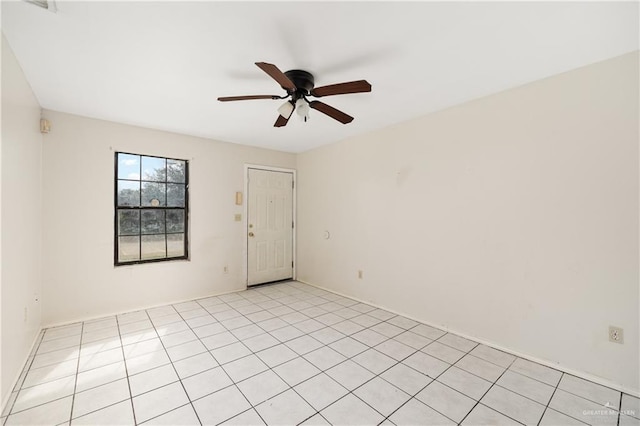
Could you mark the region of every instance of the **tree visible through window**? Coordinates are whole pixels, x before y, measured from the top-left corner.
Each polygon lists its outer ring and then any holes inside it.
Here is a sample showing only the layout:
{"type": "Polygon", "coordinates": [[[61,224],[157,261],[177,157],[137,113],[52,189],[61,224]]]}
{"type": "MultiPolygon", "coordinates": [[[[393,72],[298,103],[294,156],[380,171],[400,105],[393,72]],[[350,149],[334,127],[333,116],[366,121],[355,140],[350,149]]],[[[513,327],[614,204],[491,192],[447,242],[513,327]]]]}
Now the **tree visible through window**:
{"type": "Polygon", "coordinates": [[[115,218],[115,265],[175,259],[186,259],[188,255],[188,240],[187,236],[188,220],[188,162],[183,160],[116,152],[115,157],[116,171],[115,218]]]}

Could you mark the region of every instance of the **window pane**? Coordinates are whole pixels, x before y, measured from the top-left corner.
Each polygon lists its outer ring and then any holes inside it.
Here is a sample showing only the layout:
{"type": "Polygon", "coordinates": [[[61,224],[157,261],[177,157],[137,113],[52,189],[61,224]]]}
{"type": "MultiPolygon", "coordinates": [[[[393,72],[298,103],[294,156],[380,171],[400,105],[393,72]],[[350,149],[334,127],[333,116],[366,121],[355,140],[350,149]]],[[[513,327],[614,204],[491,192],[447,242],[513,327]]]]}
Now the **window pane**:
{"type": "Polygon", "coordinates": [[[167,160],[167,182],[185,183],[187,181],[185,180],[186,162],[185,161],[175,160],[167,160]]]}
{"type": "Polygon", "coordinates": [[[142,234],[159,234],[165,232],[165,219],[164,214],[166,213],[162,210],[143,210],[141,214],[142,214],[141,223],[141,228],[142,234]]]}
{"type": "Polygon", "coordinates": [[[123,181],[119,180],[118,183],[118,206],[140,206],[140,182],[123,181]]]}
{"type": "Polygon", "coordinates": [[[140,211],[136,210],[118,210],[118,235],[138,235],[140,230],[140,211]]]}
{"type": "Polygon", "coordinates": [[[167,205],[173,207],[185,207],[185,185],[181,184],[167,184],[167,205]]]}
{"type": "Polygon", "coordinates": [[[138,236],[123,236],[118,238],[118,261],[123,262],[134,261],[139,260],[140,250],[140,241],[138,236]]]}
{"type": "Polygon", "coordinates": [[[149,259],[166,258],[166,253],[165,234],[161,235],[148,235],[142,236],[142,260],[149,259]]]}
{"type": "Polygon", "coordinates": [[[118,153],[118,179],[127,179],[140,180],[140,156],[128,154],[118,153]]]}
{"type": "Polygon", "coordinates": [[[180,210],[167,210],[166,217],[166,228],[167,232],[184,232],[184,211],[180,210]]]}
{"type": "Polygon", "coordinates": [[[166,205],[165,193],[166,189],[166,183],[146,182],[142,182],[142,206],[149,206],[158,207],[166,205]]]}
{"type": "Polygon", "coordinates": [[[164,158],[148,157],[142,156],[142,180],[158,181],[165,182],[166,180],[166,166],[164,158]]]}
{"type": "Polygon", "coordinates": [[[185,255],[184,244],[184,234],[167,234],[167,248],[168,254],[167,252],[168,257],[181,257],[185,255]]]}

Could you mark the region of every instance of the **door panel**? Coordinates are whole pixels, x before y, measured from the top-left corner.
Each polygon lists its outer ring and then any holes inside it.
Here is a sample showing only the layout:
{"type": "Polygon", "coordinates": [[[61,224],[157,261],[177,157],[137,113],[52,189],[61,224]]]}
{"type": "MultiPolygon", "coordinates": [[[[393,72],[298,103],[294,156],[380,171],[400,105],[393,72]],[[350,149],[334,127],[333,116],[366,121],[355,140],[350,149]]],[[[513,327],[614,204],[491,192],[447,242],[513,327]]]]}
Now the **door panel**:
{"type": "Polygon", "coordinates": [[[282,240],[278,240],[274,242],[275,244],[275,268],[285,268],[286,261],[285,257],[286,249],[286,241],[282,240]]]}
{"type": "Polygon", "coordinates": [[[263,272],[267,271],[267,250],[268,252],[267,242],[256,242],[256,263],[255,270],[258,272],[263,272]]]}
{"type": "Polygon", "coordinates": [[[248,169],[248,217],[247,221],[248,255],[248,285],[252,285],[285,279],[293,277],[292,253],[293,241],[293,174],[289,172],[279,172],[255,169],[248,169]]]}

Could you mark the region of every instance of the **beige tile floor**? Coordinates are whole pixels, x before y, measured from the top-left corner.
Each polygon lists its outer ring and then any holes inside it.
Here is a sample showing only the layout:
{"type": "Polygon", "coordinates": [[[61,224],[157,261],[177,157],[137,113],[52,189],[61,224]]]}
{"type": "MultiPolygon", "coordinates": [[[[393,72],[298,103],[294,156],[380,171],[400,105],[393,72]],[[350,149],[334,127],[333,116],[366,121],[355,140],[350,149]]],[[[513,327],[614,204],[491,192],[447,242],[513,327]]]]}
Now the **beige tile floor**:
{"type": "Polygon", "coordinates": [[[211,424],[256,425],[332,424],[337,425],[450,425],[518,424],[535,425],[577,425],[581,424],[640,425],[640,399],[497,350],[383,310],[296,281],[253,288],[246,291],[118,315],[44,330],[1,417],[3,425],[67,424],[76,425],[120,425],[143,424],[185,425],[211,424]]]}

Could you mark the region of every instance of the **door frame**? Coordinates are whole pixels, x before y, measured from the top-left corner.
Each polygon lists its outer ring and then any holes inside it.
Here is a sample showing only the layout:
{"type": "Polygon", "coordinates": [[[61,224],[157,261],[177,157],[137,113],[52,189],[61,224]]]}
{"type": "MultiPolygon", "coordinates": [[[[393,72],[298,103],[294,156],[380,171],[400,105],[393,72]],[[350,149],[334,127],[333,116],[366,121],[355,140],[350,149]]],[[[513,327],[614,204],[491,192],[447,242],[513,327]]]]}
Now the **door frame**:
{"type": "Polygon", "coordinates": [[[242,235],[244,240],[243,249],[243,279],[246,288],[249,288],[248,283],[248,208],[249,196],[248,192],[249,170],[254,169],[277,172],[291,173],[293,178],[292,201],[292,217],[294,224],[292,231],[292,258],[293,264],[292,279],[295,280],[297,275],[296,243],[297,237],[297,196],[296,169],[276,167],[263,165],[244,163],[244,188],[243,192],[244,196],[243,209],[243,230],[242,235]]]}

